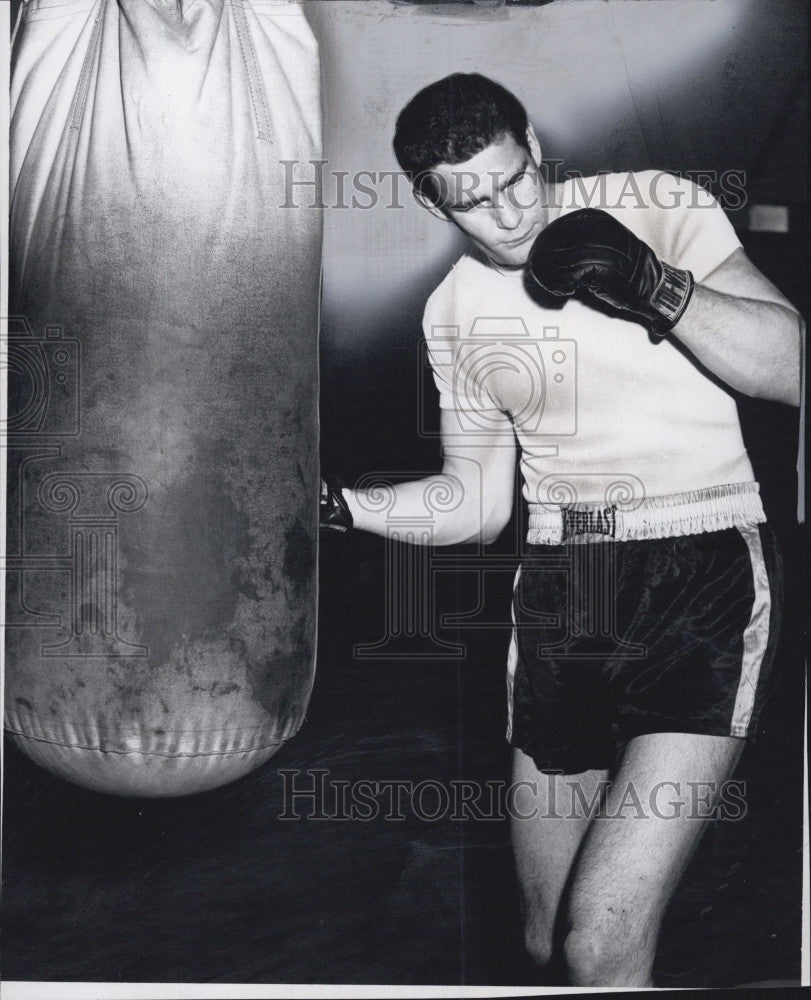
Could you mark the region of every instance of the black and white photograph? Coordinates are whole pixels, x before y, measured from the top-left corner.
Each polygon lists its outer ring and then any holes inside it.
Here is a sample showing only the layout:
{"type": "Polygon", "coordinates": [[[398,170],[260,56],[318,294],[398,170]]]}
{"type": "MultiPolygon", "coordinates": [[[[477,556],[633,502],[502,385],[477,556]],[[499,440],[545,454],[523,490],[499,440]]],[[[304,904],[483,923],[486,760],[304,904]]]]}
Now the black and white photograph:
{"type": "Polygon", "coordinates": [[[805,398],[808,0],[0,0],[0,86],[11,94],[0,115],[0,376],[3,749],[0,989],[9,1000],[564,995],[568,992],[810,986],[806,674],[805,398]]]}

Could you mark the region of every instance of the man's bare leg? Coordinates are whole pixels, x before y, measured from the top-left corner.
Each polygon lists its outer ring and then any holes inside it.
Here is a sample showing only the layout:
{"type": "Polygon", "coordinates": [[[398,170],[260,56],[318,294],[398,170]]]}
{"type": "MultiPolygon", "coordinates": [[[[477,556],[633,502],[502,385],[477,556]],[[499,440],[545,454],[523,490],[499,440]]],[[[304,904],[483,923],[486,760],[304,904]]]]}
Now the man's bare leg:
{"type": "MultiPolygon", "coordinates": [[[[589,824],[564,903],[567,929],[563,952],[572,985],[627,986],[650,987],[655,950],[664,911],[706,826],[706,818],[697,818],[696,811],[706,817],[710,810],[705,803],[696,810],[696,795],[689,783],[707,783],[716,791],[711,801],[715,801],[725,781],[731,777],[745,741],[730,737],[661,732],[631,739],[605,801],[605,818],[596,818],[589,824]],[[641,819],[635,801],[641,802],[645,817],[641,819]],[[658,799],[659,818],[650,808],[658,799]],[[680,813],[673,818],[664,818],[675,812],[681,802],[680,813]],[[611,819],[624,805],[621,817],[611,819]]],[[[557,847],[550,846],[551,854],[560,853],[557,847]]],[[[540,826],[539,835],[548,837],[540,826]]]]}
{"type": "Polygon", "coordinates": [[[553,775],[539,772],[530,757],[517,748],[513,752],[513,785],[515,793],[510,810],[512,842],[521,894],[526,949],[539,966],[546,966],[552,961],[561,900],[575,858],[590,824],[584,809],[572,816],[572,793],[566,782],[577,782],[590,802],[596,795],[598,802],[605,787],[607,771],[593,770],[573,775],[553,775]]]}

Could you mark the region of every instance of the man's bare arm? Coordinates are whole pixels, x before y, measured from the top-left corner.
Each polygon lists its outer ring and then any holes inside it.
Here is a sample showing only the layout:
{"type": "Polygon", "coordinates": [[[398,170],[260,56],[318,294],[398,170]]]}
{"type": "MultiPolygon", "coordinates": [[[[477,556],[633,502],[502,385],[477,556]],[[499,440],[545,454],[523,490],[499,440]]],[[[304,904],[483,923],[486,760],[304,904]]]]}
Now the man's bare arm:
{"type": "Polygon", "coordinates": [[[798,313],[779,291],[750,261],[740,247],[694,289],[691,301],[672,332],[705,367],[734,389],[752,396],[799,406],[800,388],[800,318],[798,313]]]}
{"type": "Polygon", "coordinates": [[[435,475],[390,486],[392,498],[384,505],[372,490],[361,491],[345,489],[344,494],[356,528],[385,536],[390,531],[394,518],[414,519],[429,517],[432,530],[431,545],[446,545],[477,541],[488,543],[495,540],[509,520],[512,510],[516,448],[511,421],[505,414],[488,421],[488,430],[484,433],[461,430],[458,417],[453,410],[441,410],[441,433],[443,445],[443,468],[435,475]]]}
{"type": "Polygon", "coordinates": [[[748,259],[740,247],[697,286],[691,273],[660,260],[654,251],[614,217],[601,210],[586,208],[564,215],[545,228],[536,239],[531,250],[525,274],[528,292],[548,306],[550,294],[559,304],[575,295],[591,306],[645,325],[655,340],[670,335],[677,337],[709,371],[732,387],[748,395],[799,405],[801,320],[796,310],[748,259]]]}

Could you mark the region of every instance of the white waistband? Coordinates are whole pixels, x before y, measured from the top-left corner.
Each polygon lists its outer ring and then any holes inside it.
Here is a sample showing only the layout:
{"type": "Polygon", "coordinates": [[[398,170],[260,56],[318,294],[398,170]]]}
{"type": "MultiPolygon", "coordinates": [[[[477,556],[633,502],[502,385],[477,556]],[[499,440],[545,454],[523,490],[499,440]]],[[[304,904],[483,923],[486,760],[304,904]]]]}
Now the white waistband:
{"type": "Polygon", "coordinates": [[[573,544],[600,541],[648,539],[695,534],[763,523],[766,519],[756,481],[715,487],[605,506],[594,504],[529,504],[529,523],[527,543],[557,545],[565,542],[573,544]]]}

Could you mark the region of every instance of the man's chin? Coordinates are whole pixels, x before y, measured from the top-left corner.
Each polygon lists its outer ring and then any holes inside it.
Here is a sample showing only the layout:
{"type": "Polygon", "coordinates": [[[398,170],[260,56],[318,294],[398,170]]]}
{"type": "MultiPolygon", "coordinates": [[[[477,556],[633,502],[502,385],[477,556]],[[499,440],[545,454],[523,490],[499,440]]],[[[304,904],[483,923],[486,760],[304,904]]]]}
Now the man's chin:
{"type": "Polygon", "coordinates": [[[498,253],[488,255],[492,263],[499,268],[507,270],[521,270],[525,268],[529,257],[529,252],[532,246],[531,242],[526,246],[522,245],[513,251],[506,252],[502,251],[498,253]]]}

